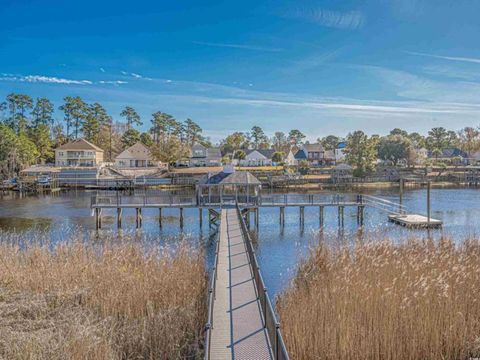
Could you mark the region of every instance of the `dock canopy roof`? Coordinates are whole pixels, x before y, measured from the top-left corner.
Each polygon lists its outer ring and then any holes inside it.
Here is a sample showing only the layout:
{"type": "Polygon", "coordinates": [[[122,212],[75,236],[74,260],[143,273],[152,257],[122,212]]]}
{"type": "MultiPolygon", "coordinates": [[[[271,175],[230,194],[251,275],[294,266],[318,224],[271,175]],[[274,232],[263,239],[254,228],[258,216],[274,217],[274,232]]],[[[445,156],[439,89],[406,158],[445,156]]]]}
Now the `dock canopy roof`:
{"type": "Polygon", "coordinates": [[[254,176],[249,172],[245,171],[225,172],[223,171],[213,175],[206,175],[199,181],[199,185],[261,185],[261,182],[254,176]]]}

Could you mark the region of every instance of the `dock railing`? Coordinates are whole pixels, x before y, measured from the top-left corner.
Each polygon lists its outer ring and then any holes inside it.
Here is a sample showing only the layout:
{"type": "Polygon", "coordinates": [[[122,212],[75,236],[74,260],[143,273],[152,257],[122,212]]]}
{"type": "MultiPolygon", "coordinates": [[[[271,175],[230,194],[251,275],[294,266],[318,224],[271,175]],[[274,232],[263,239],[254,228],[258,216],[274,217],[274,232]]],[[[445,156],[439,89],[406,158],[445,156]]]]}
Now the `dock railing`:
{"type": "Polygon", "coordinates": [[[213,327],[213,311],[216,294],[215,288],[216,288],[217,273],[218,263],[219,249],[220,239],[218,238],[219,234],[217,234],[216,247],[213,267],[210,275],[208,293],[208,308],[207,323],[205,327],[205,343],[204,347],[205,353],[204,360],[210,360],[211,338],[211,334],[213,327]]]}
{"type": "Polygon", "coordinates": [[[275,313],[264,282],[253,246],[252,240],[239,206],[237,202],[237,206],[236,206],[242,233],[246,241],[246,246],[252,269],[255,282],[256,290],[262,309],[263,319],[263,324],[267,331],[271,347],[272,347],[273,359],[278,360],[288,360],[289,358],[283,338],[280,329],[280,324],[275,313]]]}

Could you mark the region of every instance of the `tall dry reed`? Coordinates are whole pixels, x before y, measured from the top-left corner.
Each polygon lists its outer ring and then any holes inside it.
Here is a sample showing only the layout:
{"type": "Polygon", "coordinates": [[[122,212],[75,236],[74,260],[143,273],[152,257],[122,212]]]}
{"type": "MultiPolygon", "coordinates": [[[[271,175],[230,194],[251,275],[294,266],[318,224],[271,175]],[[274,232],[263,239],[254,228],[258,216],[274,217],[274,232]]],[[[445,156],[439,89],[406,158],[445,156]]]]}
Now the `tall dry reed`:
{"type": "Polygon", "coordinates": [[[278,299],[278,306],[284,337],[292,359],[466,359],[480,356],[480,244],[476,241],[468,241],[458,247],[446,239],[436,243],[429,241],[411,241],[402,245],[395,245],[389,242],[361,244],[348,248],[335,249],[322,245],[312,252],[311,257],[300,266],[296,277],[290,288],[278,299]]]}
{"type": "Polygon", "coordinates": [[[146,251],[136,244],[90,246],[76,242],[51,248],[35,245],[25,249],[3,242],[0,246],[0,358],[11,359],[170,359],[197,358],[201,353],[202,330],[206,320],[206,280],[203,256],[183,245],[174,254],[167,251],[146,251]]]}

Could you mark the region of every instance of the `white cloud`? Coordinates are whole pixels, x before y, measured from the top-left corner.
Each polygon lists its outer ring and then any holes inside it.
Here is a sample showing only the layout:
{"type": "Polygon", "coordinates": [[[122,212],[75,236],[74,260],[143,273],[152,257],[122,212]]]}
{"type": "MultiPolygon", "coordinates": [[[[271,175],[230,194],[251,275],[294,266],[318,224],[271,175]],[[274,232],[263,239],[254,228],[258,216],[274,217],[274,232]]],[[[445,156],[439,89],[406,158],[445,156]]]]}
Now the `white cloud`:
{"type": "Polygon", "coordinates": [[[413,55],[419,56],[428,57],[446,60],[471,63],[480,64],[480,58],[461,57],[453,56],[444,56],[432,54],[417,52],[406,51],[406,53],[413,55]]]}
{"type": "Polygon", "coordinates": [[[204,41],[193,41],[192,43],[199,45],[214,47],[232,48],[239,49],[257,51],[273,52],[277,52],[284,51],[284,49],[258,46],[240,44],[226,43],[202,42],[204,41]]]}
{"type": "Polygon", "coordinates": [[[363,27],[366,22],[366,17],[362,12],[353,10],[352,11],[344,12],[337,11],[320,8],[296,8],[285,13],[284,17],[302,20],[314,23],[322,26],[347,30],[345,29],[354,30],[363,27]]]}
{"type": "Polygon", "coordinates": [[[97,83],[104,84],[109,84],[118,85],[125,84],[129,83],[126,81],[118,80],[112,81],[102,80],[97,83]]]}
{"type": "Polygon", "coordinates": [[[91,85],[93,82],[89,80],[77,80],[55,77],[39,75],[28,75],[24,76],[20,75],[2,74],[3,75],[0,79],[0,81],[14,81],[34,83],[43,83],[64,84],[87,85],[91,85]]]}

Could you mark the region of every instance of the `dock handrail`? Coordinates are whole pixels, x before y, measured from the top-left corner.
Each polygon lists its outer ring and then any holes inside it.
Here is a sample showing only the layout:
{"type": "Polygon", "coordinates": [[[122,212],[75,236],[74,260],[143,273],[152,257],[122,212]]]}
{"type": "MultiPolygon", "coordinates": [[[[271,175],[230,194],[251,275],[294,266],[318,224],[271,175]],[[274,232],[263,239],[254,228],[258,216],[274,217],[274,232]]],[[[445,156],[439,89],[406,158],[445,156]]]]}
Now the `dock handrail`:
{"type": "Polygon", "coordinates": [[[257,293],[262,309],[264,326],[267,330],[274,360],[289,360],[289,356],[280,330],[280,324],[275,313],[264,282],[253,246],[252,240],[239,206],[237,202],[236,207],[242,233],[246,241],[246,246],[252,269],[257,293]]]}
{"type": "Polygon", "coordinates": [[[208,308],[207,323],[205,327],[205,344],[204,348],[205,352],[204,360],[210,360],[211,338],[211,334],[213,327],[213,312],[214,302],[216,295],[215,290],[216,286],[217,274],[218,262],[219,246],[220,242],[218,236],[220,235],[217,235],[215,256],[214,260],[214,264],[211,273],[209,281],[208,296],[208,308]]]}

